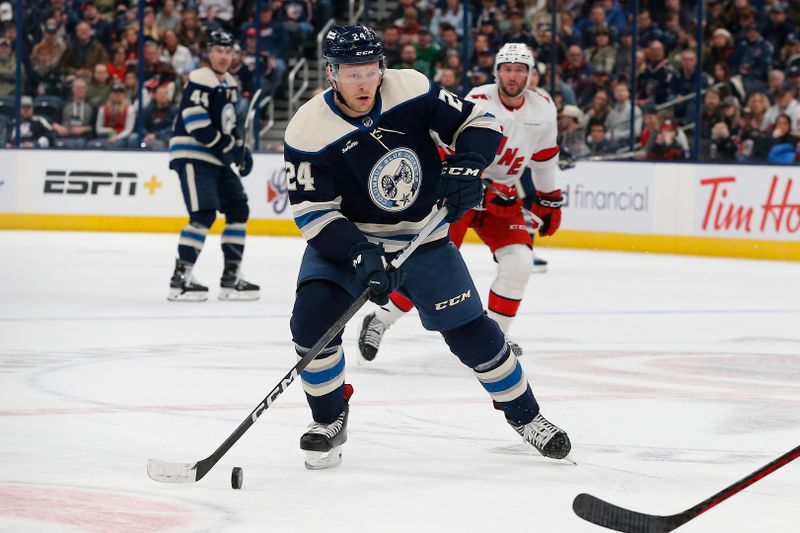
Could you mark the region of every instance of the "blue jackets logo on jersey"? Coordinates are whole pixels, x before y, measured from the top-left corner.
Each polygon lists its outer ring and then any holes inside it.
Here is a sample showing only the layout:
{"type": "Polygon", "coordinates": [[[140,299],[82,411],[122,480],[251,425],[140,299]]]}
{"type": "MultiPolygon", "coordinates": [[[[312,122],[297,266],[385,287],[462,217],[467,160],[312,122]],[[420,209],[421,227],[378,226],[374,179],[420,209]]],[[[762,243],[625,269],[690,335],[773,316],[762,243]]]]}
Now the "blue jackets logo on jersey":
{"type": "Polygon", "coordinates": [[[398,148],[391,151],[378,161],[371,171],[369,181],[369,192],[372,200],[379,208],[392,212],[402,211],[411,206],[418,196],[421,183],[421,166],[418,156],[408,148],[398,148]]]}

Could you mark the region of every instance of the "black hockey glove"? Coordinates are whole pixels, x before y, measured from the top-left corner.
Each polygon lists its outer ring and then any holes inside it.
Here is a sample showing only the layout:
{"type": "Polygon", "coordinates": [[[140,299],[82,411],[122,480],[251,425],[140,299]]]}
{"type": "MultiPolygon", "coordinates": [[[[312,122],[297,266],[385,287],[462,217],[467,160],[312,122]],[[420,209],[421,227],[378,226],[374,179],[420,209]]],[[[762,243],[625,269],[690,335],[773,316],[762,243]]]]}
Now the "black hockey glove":
{"type": "Polygon", "coordinates": [[[469,210],[481,204],[483,189],[480,175],[489,163],[479,154],[474,152],[467,152],[459,154],[447,155],[442,165],[441,176],[438,186],[437,193],[440,208],[445,203],[448,210],[445,220],[450,224],[460,219],[469,210]]]}
{"type": "Polygon", "coordinates": [[[240,176],[243,177],[248,176],[252,172],[254,164],[252,153],[249,147],[242,145],[240,152],[240,157],[238,165],[240,176]]]}
{"type": "Polygon", "coordinates": [[[358,280],[363,288],[369,288],[371,292],[370,300],[378,305],[386,305],[389,300],[389,295],[403,283],[406,274],[399,270],[388,271],[383,246],[368,242],[359,242],[351,248],[349,254],[358,280]]]}

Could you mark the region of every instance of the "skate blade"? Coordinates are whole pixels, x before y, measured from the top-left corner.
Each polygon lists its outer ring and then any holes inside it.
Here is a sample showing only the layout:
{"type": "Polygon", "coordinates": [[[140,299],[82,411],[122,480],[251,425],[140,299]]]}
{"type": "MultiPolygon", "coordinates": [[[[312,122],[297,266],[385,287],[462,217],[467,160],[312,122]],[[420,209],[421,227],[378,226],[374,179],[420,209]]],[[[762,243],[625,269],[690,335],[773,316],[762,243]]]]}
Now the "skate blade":
{"type": "Polygon", "coordinates": [[[167,298],[170,301],[206,301],[208,298],[208,291],[187,291],[185,292],[180,289],[170,289],[167,298]]]}
{"type": "Polygon", "coordinates": [[[572,454],[569,454],[563,458],[563,460],[575,466],[579,465],[578,464],[573,458],[571,455],[572,454]]]}
{"type": "Polygon", "coordinates": [[[217,298],[221,301],[254,301],[260,299],[260,291],[238,291],[228,288],[221,288],[217,298]]]}
{"type": "Polygon", "coordinates": [[[532,268],[532,272],[541,274],[543,273],[547,273],[548,267],[547,265],[533,265],[532,268]]]}
{"type": "Polygon", "coordinates": [[[320,470],[338,466],[341,462],[342,453],[341,450],[341,446],[337,446],[328,451],[329,452],[306,451],[305,467],[310,470],[320,470]]]}

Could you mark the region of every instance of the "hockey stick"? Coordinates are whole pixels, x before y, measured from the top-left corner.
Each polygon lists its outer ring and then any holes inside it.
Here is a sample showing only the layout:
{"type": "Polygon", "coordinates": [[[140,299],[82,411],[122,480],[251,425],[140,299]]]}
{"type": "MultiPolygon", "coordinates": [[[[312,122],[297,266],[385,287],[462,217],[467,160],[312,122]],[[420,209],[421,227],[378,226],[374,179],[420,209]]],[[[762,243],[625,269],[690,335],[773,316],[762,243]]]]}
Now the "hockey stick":
{"type": "Polygon", "coordinates": [[[573,510],[580,517],[595,524],[618,531],[632,533],[665,533],[675,529],[708,510],[800,456],[800,445],[790,451],[714,495],[685,511],[669,516],[663,516],[641,513],[622,508],[585,493],[577,495],[573,503],[573,510]]]}
{"type": "MultiPolygon", "coordinates": [[[[278,383],[225,441],[208,457],[194,463],[171,463],[152,458],[148,460],[147,469],[148,476],[155,481],[166,483],[191,483],[201,480],[255,422],[272,403],[284,392],[306,367],[336,336],[353,316],[366,304],[371,294],[370,289],[365,289],[344,313],[278,383]]],[[[398,269],[419,246],[431,234],[440,226],[447,212],[447,208],[440,208],[418,234],[391,262],[389,268],[398,269]]]]}

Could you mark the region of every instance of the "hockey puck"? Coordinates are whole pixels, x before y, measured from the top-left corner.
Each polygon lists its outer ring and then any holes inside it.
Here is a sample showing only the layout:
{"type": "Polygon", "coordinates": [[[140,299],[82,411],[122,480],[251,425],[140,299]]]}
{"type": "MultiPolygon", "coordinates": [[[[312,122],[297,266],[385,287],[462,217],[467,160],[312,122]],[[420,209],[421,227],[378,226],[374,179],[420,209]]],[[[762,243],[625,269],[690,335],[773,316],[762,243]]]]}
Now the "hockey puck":
{"type": "Polygon", "coordinates": [[[234,489],[241,489],[243,484],[243,469],[240,467],[233,467],[231,475],[231,487],[234,489]]]}

